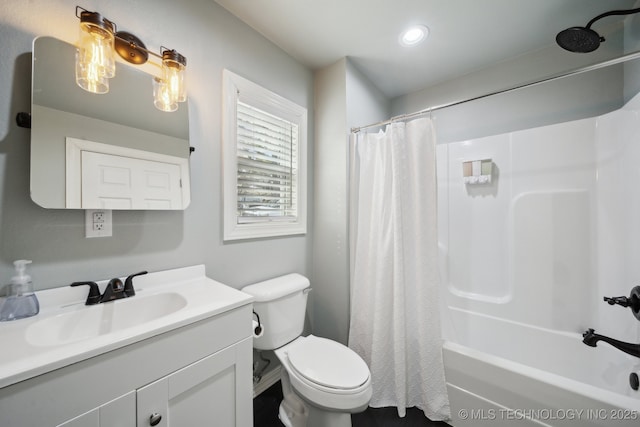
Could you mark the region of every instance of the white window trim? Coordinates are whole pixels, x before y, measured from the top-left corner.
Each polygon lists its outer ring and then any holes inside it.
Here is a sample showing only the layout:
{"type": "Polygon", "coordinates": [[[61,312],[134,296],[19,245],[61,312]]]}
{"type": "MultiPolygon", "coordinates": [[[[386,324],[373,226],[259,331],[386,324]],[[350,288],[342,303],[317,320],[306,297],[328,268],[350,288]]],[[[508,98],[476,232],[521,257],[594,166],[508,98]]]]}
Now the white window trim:
{"type": "Polygon", "coordinates": [[[224,225],[223,236],[224,241],[233,240],[306,234],[307,228],[307,109],[292,102],[226,69],[223,72],[223,118],[222,122],[223,172],[223,221],[224,225]],[[299,134],[298,164],[299,172],[297,179],[298,197],[297,205],[298,213],[296,221],[284,221],[278,218],[266,218],[261,221],[242,223],[237,222],[237,140],[236,129],[237,117],[236,106],[241,93],[242,102],[298,124],[299,134]]]}

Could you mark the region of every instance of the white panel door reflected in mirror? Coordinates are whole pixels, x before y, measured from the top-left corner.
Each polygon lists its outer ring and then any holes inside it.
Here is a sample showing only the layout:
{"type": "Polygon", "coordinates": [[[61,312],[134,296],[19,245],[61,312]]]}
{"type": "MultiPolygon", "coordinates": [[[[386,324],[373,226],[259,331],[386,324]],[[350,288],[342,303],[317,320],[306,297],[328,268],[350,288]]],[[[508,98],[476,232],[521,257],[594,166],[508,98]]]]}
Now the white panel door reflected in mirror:
{"type": "Polygon", "coordinates": [[[190,193],[184,190],[189,188],[188,159],[139,150],[71,138],[66,139],[66,204],[67,208],[92,209],[133,210],[163,209],[167,210],[178,209],[189,204],[190,193]]]}

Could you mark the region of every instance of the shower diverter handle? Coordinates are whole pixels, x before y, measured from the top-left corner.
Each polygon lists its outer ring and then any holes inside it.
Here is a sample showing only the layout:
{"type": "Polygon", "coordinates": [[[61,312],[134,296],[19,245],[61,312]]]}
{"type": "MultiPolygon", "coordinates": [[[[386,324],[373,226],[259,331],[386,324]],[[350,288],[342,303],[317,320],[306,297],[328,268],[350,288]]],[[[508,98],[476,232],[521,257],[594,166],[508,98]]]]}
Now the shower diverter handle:
{"type": "Polygon", "coordinates": [[[640,321],[640,286],[636,286],[632,289],[629,297],[624,296],[616,297],[603,297],[604,301],[611,305],[619,305],[623,307],[629,307],[636,318],[640,321]]]}

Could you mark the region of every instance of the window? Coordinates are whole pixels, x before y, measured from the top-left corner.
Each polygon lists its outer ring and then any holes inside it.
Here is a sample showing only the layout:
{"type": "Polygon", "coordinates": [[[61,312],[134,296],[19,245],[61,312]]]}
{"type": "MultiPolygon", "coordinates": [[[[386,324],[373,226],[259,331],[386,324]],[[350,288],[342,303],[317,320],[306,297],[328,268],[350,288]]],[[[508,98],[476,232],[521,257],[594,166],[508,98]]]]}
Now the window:
{"type": "Polygon", "coordinates": [[[307,110],[300,106],[225,69],[223,76],[224,96],[223,138],[224,198],[224,240],[280,236],[306,233],[306,154],[307,110]]]}

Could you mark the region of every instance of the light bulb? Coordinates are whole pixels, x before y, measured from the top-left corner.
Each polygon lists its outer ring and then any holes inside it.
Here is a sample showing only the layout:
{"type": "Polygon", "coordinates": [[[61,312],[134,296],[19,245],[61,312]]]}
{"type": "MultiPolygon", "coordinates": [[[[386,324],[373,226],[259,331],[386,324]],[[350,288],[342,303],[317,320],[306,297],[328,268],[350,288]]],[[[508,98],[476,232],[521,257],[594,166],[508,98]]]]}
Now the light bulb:
{"type": "Polygon", "coordinates": [[[172,96],[170,92],[169,87],[163,79],[154,76],[153,82],[154,106],[161,111],[170,112],[176,111],[178,107],[177,101],[172,96]]]}
{"type": "Polygon", "coordinates": [[[76,55],[76,81],[79,86],[88,91],[95,93],[105,93],[109,91],[108,79],[115,76],[114,37],[113,24],[98,13],[83,11],[81,15],[80,32],[76,55]]]}
{"type": "Polygon", "coordinates": [[[186,63],[186,58],[185,58],[174,50],[167,50],[163,52],[162,80],[167,84],[167,89],[171,98],[175,102],[182,102],[186,101],[185,73],[186,63]]]}

